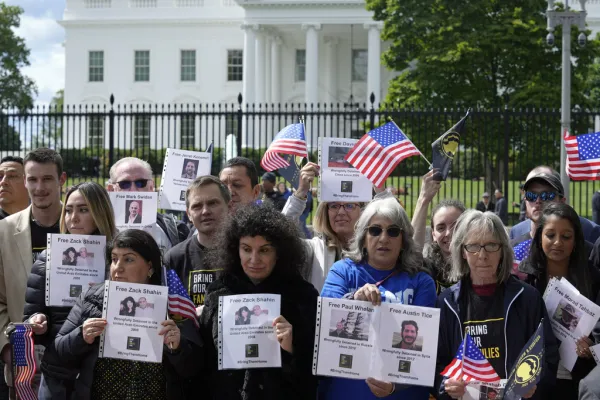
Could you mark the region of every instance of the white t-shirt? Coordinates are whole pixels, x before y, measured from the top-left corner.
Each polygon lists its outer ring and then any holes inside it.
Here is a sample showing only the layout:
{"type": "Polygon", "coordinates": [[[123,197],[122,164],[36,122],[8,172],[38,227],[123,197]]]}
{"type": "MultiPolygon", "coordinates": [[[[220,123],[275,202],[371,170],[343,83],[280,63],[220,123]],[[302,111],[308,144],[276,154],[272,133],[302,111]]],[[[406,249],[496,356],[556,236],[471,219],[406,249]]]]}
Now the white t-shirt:
{"type": "Polygon", "coordinates": [[[250,323],[252,325],[268,325],[273,322],[272,321],[270,316],[269,318],[269,315],[262,313],[258,315],[258,316],[253,313],[251,314],[250,323]]]}
{"type": "Polygon", "coordinates": [[[135,317],[138,318],[152,318],[153,316],[153,309],[149,307],[143,308],[142,308],[138,306],[135,311],[135,317]]]}
{"type": "Polygon", "coordinates": [[[85,267],[89,267],[93,266],[93,259],[90,257],[84,257],[80,256],[77,258],[76,265],[77,266],[85,267]]]}

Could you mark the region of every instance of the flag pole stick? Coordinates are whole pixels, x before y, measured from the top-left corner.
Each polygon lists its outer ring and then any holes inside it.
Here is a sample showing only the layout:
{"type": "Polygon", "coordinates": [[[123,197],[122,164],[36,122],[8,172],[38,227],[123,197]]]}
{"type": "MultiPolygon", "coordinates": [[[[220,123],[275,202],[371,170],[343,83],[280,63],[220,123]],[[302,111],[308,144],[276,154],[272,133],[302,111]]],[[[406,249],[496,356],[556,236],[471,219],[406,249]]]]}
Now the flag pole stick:
{"type": "MultiPolygon", "coordinates": [[[[465,333],[463,341],[463,351],[461,363],[461,370],[460,377],[461,381],[463,379],[464,369],[464,360],[466,352],[466,349],[467,333],[468,335],[466,326],[465,329],[465,333]]],[[[461,400],[462,400],[463,396],[461,396],[461,400]]]]}
{"type": "MultiPolygon", "coordinates": [[[[423,154],[419,148],[419,152],[422,158],[428,165],[431,170],[433,168],[432,165],[423,154]]],[[[396,127],[399,130],[403,133],[404,133],[398,126],[395,122],[396,121],[391,120],[391,121],[396,127]]],[[[413,141],[405,134],[404,134],[409,141],[414,145],[415,144],[411,142],[413,141]]]]}
{"type": "MultiPolygon", "coordinates": [[[[305,119],[303,115],[299,116],[299,121],[302,125],[303,127],[303,131],[305,136],[305,140],[307,138],[305,122],[305,119]]],[[[307,157],[306,155],[307,162],[310,162],[308,147],[308,144],[307,147],[307,157]]],[[[307,141],[306,142],[307,144],[307,141]]]]}

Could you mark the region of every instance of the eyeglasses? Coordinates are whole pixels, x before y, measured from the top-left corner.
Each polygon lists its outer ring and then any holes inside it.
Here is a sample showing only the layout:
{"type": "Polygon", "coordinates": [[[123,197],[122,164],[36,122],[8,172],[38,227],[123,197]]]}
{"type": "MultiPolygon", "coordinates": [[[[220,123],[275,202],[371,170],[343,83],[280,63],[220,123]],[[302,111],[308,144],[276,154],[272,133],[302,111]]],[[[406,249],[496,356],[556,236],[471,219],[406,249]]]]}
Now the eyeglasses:
{"type": "Polygon", "coordinates": [[[502,246],[500,243],[487,243],[483,245],[475,244],[467,244],[463,246],[466,251],[473,254],[476,254],[480,252],[482,248],[488,253],[495,252],[499,251],[502,246]]]}
{"type": "Polygon", "coordinates": [[[537,193],[528,191],[525,193],[525,197],[528,202],[535,202],[539,199],[544,202],[547,201],[551,201],[555,199],[557,195],[557,193],[553,192],[545,192],[537,193]]]}
{"type": "Polygon", "coordinates": [[[328,210],[332,210],[338,212],[343,207],[346,212],[350,212],[360,207],[359,206],[359,205],[355,203],[348,203],[344,204],[334,203],[328,203],[327,206],[328,210]]]}
{"type": "MultiPolygon", "coordinates": [[[[369,235],[374,236],[372,237],[377,237],[381,235],[384,229],[378,226],[371,226],[367,228],[369,235]]],[[[393,238],[397,237],[402,233],[402,229],[398,227],[390,227],[386,229],[386,231],[388,236],[393,238]]]]}
{"type": "Polygon", "coordinates": [[[149,180],[150,179],[139,179],[134,181],[130,181],[126,180],[118,182],[117,183],[120,188],[124,190],[130,189],[132,186],[132,184],[135,184],[136,188],[141,189],[139,188],[144,188],[146,187],[149,180]]]}

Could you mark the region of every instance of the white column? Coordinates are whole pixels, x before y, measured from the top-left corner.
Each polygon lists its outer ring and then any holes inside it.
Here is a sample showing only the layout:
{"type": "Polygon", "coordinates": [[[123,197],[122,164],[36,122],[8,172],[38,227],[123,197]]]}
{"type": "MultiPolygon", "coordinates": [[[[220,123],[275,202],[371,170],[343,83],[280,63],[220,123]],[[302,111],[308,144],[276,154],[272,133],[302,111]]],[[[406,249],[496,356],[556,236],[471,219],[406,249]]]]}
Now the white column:
{"type": "Polygon", "coordinates": [[[259,31],[256,35],[256,69],[255,73],[256,79],[256,103],[265,103],[265,66],[266,40],[264,32],[259,31]]]}
{"type": "Polygon", "coordinates": [[[368,66],[367,89],[367,108],[370,108],[370,97],[371,93],[375,93],[375,108],[382,101],[381,96],[381,42],[380,33],[383,26],[383,22],[371,22],[364,24],[364,28],[368,30],[368,66]]]}
{"type": "Polygon", "coordinates": [[[266,36],[265,49],[265,103],[271,103],[271,47],[272,37],[270,36],[266,36]]]}
{"type": "Polygon", "coordinates": [[[244,32],[243,69],[243,104],[251,104],[255,102],[255,40],[256,36],[255,33],[258,28],[258,25],[248,24],[243,24],[242,28],[244,32]]]}
{"type": "Polygon", "coordinates": [[[339,102],[337,94],[338,88],[337,76],[339,69],[337,65],[337,52],[339,41],[338,37],[328,37],[324,39],[325,47],[325,62],[326,80],[325,84],[326,90],[326,98],[324,101],[330,104],[339,102]]]}
{"type": "Polygon", "coordinates": [[[271,83],[271,102],[276,104],[280,103],[281,99],[280,76],[281,71],[280,58],[281,38],[277,36],[272,39],[271,44],[271,77],[270,75],[271,83]]]}
{"type": "Polygon", "coordinates": [[[311,23],[309,24],[303,24],[302,29],[306,31],[306,65],[305,72],[305,101],[309,108],[312,103],[315,107],[319,100],[318,93],[318,68],[319,64],[318,60],[319,50],[319,41],[318,32],[321,28],[321,25],[316,23],[311,23]]]}

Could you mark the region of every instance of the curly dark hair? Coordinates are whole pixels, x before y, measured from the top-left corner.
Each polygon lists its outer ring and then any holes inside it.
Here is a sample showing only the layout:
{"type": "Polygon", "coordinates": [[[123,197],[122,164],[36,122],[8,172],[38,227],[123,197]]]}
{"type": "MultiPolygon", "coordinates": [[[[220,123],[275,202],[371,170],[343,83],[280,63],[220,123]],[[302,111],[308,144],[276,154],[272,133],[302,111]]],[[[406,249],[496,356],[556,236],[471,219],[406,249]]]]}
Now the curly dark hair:
{"type": "Polygon", "coordinates": [[[277,260],[273,272],[283,277],[289,277],[299,274],[305,264],[306,256],[305,249],[298,226],[269,204],[263,204],[259,206],[255,205],[245,206],[237,210],[225,223],[212,249],[207,255],[208,264],[214,269],[222,269],[225,274],[244,275],[239,254],[239,244],[242,237],[251,237],[262,236],[276,249],[277,260]]]}

